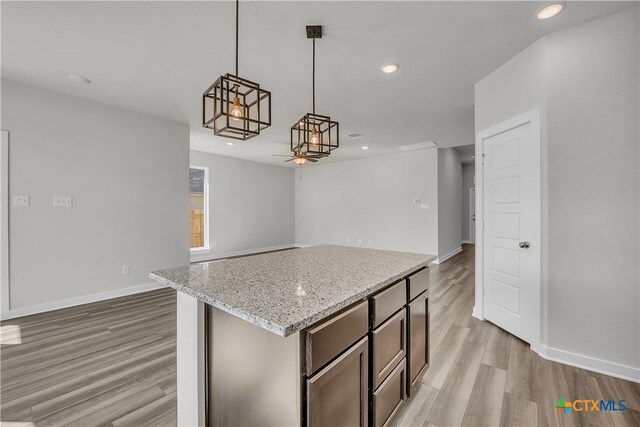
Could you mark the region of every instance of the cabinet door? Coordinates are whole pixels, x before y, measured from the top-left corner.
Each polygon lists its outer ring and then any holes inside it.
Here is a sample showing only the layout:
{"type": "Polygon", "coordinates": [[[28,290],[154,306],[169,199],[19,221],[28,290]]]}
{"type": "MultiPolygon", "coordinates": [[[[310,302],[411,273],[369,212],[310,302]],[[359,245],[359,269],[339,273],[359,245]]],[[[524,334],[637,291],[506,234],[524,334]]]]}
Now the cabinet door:
{"type": "Polygon", "coordinates": [[[372,395],[372,423],[373,427],[384,427],[389,425],[402,406],[406,398],[406,364],[404,358],[398,365],[372,395]]]}
{"type": "Polygon", "coordinates": [[[372,388],[376,389],[389,374],[405,356],[406,352],[406,312],[404,308],[371,333],[372,344],[372,388]]]}
{"type": "Polygon", "coordinates": [[[313,427],[325,426],[329,427],[342,426],[356,426],[365,427],[369,424],[367,420],[368,412],[367,396],[368,390],[368,340],[366,336],[327,366],[312,377],[307,382],[307,404],[308,426],[313,427]]]}
{"type": "Polygon", "coordinates": [[[429,330],[428,291],[421,294],[407,306],[409,323],[408,328],[409,354],[407,392],[410,396],[411,391],[419,380],[428,366],[429,358],[429,330]]]}

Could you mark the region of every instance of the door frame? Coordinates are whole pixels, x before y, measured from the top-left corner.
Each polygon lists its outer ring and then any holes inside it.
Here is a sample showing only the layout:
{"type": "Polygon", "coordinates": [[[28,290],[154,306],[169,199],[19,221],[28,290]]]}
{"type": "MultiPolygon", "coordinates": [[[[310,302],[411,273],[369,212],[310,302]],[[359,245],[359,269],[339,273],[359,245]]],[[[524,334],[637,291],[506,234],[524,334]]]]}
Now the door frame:
{"type": "Polygon", "coordinates": [[[470,243],[475,244],[476,242],[475,232],[476,228],[476,222],[474,217],[475,213],[475,207],[477,203],[475,191],[475,186],[469,188],[468,201],[469,199],[469,213],[468,211],[469,218],[469,222],[468,226],[469,228],[469,235],[468,235],[470,243]],[[472,207],[471,202],[472,198],[472,194],[474,202],[472,207]]]}
{"type": "Polygon", "coordinates": [[[539,245],[531,250],[536,250],[538,257],[538,271],[539,283],[536,289],[537,298],[532,303],[537,304],[534,308],[535,318],[533,319],[535,332],[532,337],[530,345],[532,350],[539,354],[542,329],[542,265],[541,250],[543,245],[541,229],[542,213],[541,174],[541,129],[540,108],[535,108],[522,114],[480,131],[476,135],[475,149],[476,191],[475,206],[476,210],[475,245],[475,302],[473,310],[473,316],[484,321],[484,285],[483,281],[484,247],[484,215],[483,194],[484,172],[483,146],[485,140],[511,130],[527,124],[531,124],[531,140],[533,144],[534,160],[537,164],[538,177],[536,181],[538,185],[539,203],[537,234],[539,245]]]}
{"type": "Polygon", "coordinates": [[[0,307],[0,317],[4,319],[8,314],[10,310],[9,268],[9,206],[9,187],[8,183],[9,179],[9,163],[8,159],[9,149],[9,132],[5,130],[0,130],[0,223],[0,298],[1,302],[0,307]]]}

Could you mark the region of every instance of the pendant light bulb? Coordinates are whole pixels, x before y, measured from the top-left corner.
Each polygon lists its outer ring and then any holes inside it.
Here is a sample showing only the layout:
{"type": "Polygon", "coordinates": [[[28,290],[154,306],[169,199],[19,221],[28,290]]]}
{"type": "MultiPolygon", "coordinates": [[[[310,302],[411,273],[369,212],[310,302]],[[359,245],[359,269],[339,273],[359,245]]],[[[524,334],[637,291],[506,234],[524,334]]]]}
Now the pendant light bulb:
{"type": "Polygon", "coordinates": [[[233,105],[230,114],[233,119],[238,120],[243,118],[242,110],[239,97],[235,95],[233,105]]]}
{"type": "Polygon", "coordinates": [[[311,133],[310,142],[311,144],[318,145],[320,142],[320,138],[319,134],[315,128],[313,128],[311,133]]]}
{"type": "Polygon", "coordinates": [[[306,163],[307,159],[304,157],[296,157],[292,160],[298,165],[302,165],[306,163]]]}

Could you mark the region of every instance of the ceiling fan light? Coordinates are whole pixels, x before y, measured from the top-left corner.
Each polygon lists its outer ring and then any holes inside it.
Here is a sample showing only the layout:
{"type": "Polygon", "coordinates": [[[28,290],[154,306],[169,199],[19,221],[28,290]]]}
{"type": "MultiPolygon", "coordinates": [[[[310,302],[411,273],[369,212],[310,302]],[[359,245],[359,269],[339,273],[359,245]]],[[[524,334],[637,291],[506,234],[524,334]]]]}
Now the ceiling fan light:
{"type": "Polygon", "coordinates": [[[292,161],[298,165],[302,165],[306,163],[307,159],[304,157],[295,157],[292,161]]]}

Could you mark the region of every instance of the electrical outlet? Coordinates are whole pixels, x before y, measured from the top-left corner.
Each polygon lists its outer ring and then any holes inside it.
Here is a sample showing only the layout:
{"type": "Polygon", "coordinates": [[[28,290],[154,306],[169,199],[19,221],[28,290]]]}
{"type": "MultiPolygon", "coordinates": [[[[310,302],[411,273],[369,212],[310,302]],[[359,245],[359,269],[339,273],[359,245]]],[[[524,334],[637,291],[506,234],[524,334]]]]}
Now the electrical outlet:
{"type": "Polygon", "coordinates": [[[56,207],[71,207],[72,205],[72,197],[70,196],[54,196],[53,199],[53,206],[56,207]]]}
{"type": "Polygon", "coordinates": [[[14,195],[13,198],[13,205],[16,206],[29,206],[30,204],[30,196],[28,195],[14,195]]]}
{"type": "Polygon", "coordinates": [[[358,239],[358,245],[360,245],[361,247],[362,243],[362,239],[358,239]]]}
{"type": "Polygon", "coordinates": [[[351,243],[351,238],[349,237],[346,238],[346,243],[349,244],[351,243]]]}
{"type": "Polygon", "coordinates": [[[129,275],[130,271],[130,266],[128,265],[123,265],[122,268],[122,275],[129,275]]]}
{"type": "Polygon", "coordinates": [[[420,204],[420,208],[423,209],[430,209],[430,204],[425,203],[421,203],[423,204],[420,204]]]}

